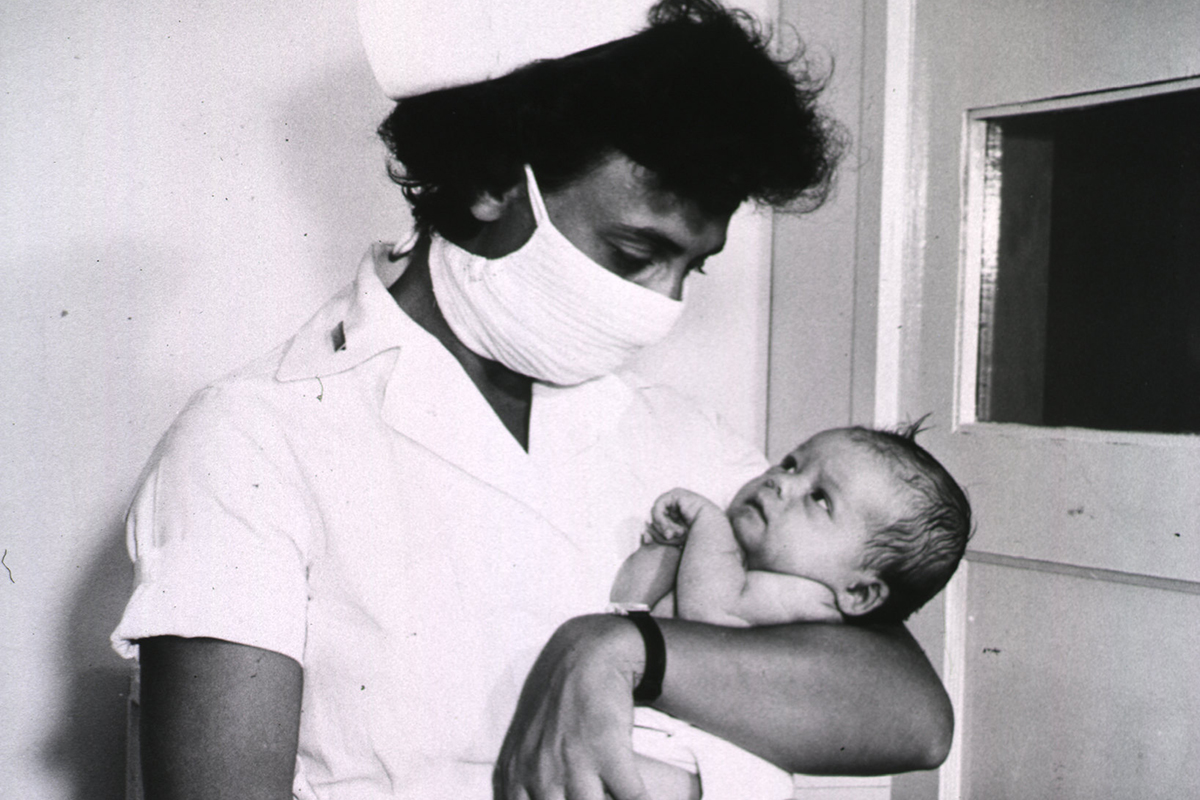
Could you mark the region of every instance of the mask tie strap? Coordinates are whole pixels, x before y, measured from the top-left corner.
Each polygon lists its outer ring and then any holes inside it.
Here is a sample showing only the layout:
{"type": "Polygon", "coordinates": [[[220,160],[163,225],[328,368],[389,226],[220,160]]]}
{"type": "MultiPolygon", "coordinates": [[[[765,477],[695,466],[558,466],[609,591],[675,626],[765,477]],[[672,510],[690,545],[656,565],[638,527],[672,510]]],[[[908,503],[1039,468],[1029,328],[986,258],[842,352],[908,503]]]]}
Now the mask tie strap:
{"type": "Polygon", "coordinates": [[[532,169],[528,163],[524,167],[527,179],[527,192],[534,217],[538,227],[544,227],[553,228],[541,193],[532,169]]]}

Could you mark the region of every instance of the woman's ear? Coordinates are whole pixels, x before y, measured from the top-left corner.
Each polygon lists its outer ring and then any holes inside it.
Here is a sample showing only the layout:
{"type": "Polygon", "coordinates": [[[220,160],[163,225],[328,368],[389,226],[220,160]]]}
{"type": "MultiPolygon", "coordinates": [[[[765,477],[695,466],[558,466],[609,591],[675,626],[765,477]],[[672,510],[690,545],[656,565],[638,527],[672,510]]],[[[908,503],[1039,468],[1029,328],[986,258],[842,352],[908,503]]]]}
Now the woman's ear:
{"type": "Polygon", "coordinates": [[[839,609],[843,614],[850,616],[862,616],[878,608],[888,599],[889,589],[886,583],[874,576],[864,575],[849,585],[839,590],[837,594],[839,609]]]}
{"type": "Polygon", "coordinates": [[[525,187],[523,183],[518,183],[498,197],[490,192],[482,190],[471,206],[471,213],[478,221],[486,223],[496,221],[502,218],[514,204],[519,202],[525,197],[525,187]]]}
{"type": "Polygon", "coordinates": [[[536,228],[536,223],[524,183],[518,183],[499,196],[482,190],[470,207],[472,215],[480,224],[476,234],[454,242],[459,246],[476,255],[491,259],[503,257],[517,250],[529,240],[536,228]]]}

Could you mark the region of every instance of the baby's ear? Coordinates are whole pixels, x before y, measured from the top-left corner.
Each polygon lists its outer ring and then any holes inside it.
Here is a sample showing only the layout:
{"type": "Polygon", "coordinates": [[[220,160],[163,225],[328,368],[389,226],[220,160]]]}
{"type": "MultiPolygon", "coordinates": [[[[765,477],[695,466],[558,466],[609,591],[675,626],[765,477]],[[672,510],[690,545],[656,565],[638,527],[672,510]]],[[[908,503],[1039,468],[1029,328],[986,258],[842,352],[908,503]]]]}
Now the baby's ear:
{"type": "Polygon", "coordinates": [[[877,577],[864,575],[853,583],[839,590],[837,598],[840,612],[849,616],[862,616],[878,608],[888,599],[889,589],[886,583],[877,577]]]}

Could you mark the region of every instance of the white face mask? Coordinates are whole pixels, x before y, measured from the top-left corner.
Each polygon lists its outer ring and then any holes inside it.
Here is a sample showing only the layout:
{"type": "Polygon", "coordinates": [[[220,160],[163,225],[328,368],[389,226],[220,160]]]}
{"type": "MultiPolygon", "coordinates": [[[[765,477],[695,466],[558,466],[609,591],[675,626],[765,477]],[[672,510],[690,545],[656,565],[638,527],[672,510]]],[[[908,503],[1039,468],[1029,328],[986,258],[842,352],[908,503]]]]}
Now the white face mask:
{"type": "Polygon", "coordinates": [[[528,194],[537,226],[530,239],[515,252],[494,260],[474,255],[434,234],[429,254],[429,267],[437,303],[454,333],[465,346],[482,357],[499,362],[521,374],[555,385],[574,385],[611,372],[644,347],[664,339],[681,314],[684,304],[613,274],[581,252],[551,223],[531,169],[526,166],[528,194]]]}

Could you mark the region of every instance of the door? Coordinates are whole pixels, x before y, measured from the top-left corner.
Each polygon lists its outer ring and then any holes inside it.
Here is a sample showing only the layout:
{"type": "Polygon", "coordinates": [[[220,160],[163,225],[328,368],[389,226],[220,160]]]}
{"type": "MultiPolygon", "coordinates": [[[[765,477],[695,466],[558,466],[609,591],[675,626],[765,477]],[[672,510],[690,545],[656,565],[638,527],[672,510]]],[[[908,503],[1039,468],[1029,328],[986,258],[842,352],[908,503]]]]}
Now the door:
{"type": "Polygon", "coordinates": [[[941,653],[958,720],[954,749],[939,778],[941,798],[1192,797],[1200,783],[1200,443],[1200,246],[1200,186],[1194,117],[1200,72],[1200,3],[1111,0],[894,0],[888,3],[888,63],[875,398],[875,420],[888,423],[930,415],[920,441],[964,483],[974,508],[978,532],[941,608],[923,612],[915,626],[929,649],[941,653]]]}

